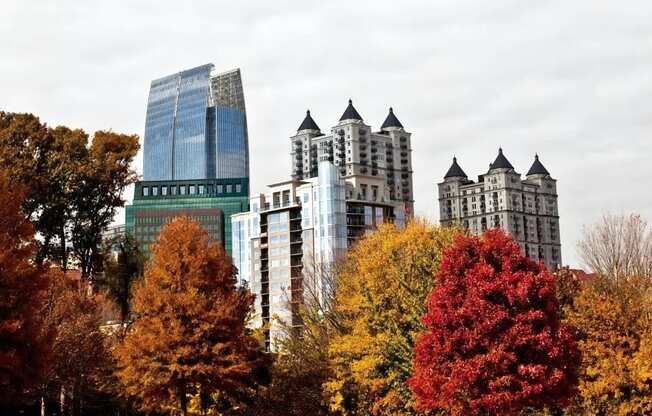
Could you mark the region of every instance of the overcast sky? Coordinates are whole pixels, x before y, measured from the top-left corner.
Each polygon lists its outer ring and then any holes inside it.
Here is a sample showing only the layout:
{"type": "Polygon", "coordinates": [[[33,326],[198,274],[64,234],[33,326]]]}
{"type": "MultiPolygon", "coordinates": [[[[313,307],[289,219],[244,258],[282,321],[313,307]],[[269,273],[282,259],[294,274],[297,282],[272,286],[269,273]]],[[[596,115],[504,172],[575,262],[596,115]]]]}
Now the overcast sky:
{"type": "MultiPolygon", "coordinates": [[[[0,10],[0,111],[32,112],[51,125],[63,124],[88,130],[109,129],[142,135],[150,80],[212,61],[218,71],[241,67],[249,126],[252,190],[261,192],[266,184],[287,179],[290,173],[289,141],[308,108],[324,132],[337,122],[350,97],[366,123],[378,130],[390,105],[412,137],[416,214],[438,221],[436,187],[455,156],[471,179],[486,171],[500,145],[518,172],[526,173],[536,152],[558,183],[562,252],[565,263],[578,264],[576,247],[583,225],[597,220],[605,212],[637,212],[652,221],[652,1],[546,0],[440,1],[206,1],[52,1],[2,0],[0,10]]],[[[143,160],[140,154],[137,163],[140,172],[143,160]]]]}

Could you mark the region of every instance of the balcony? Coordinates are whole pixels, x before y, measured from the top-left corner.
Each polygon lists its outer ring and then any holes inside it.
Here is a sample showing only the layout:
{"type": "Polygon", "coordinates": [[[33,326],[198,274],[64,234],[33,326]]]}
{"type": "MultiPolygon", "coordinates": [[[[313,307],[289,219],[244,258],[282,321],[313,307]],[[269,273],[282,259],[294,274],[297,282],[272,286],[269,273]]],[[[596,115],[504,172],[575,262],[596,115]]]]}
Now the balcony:
{"type": "Polygon", "coordinates": [[[300,198],[296,197],[296,198],[288,200],[279,201],[275,201],[272,203],[266,203],[261,206],[261,211],[268,211],[283,208],[301,205],[300,198]]]}

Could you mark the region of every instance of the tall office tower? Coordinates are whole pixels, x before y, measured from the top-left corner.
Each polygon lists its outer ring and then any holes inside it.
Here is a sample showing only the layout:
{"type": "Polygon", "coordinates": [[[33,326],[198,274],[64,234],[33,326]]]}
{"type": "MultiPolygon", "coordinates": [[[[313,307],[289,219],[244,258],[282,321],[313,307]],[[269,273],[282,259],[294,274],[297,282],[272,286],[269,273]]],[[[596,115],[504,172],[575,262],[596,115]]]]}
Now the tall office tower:
{"type": "Polygon", "coordinates": [[[163,226],[178,217],[186,217],[200,223],[214,241],[220,241],[227,252],[231,255],[231,215],[248,210],[249,183],[246,178],[225,179],[207,179],[176,181],[142,181],[135,184],[133,203],[126,206],[126,229],[138,242],[148,256],[151,252],[151,245],[156,241],[163,226]]]}
{"type": "Polygon", "coordinates": [[[213,64],[207,64],[152,81],[148,101],[144,141],[144,181],[226,178],[249,178],[248,143],[245,106],[241,78],[239,69],[220,74],[213,74],[213,64]]]}
{"type": "Polygon", "coordinates": [[[499,148],[499,154],[486,173],[478,176],[477,182],[468,179],[455,158],[443,181],[438,186],[441,224],[445,225],[458,224],[466,228],[474,235],[480,235],[488,228],[500,227],[511,235],[519,244],[524,254],[532,259],[543,262],[552,271],[562,264],[556,184],[536,154],[534,161],[523,180],[499,148]]]}
{"type": "MultiPolygon", "coordinates": [[[[367,126],[349,99],[348,105],[337,124],[330,131],[328,135],[324,135],[308,111],[296,134],[291,139],[292,177],[299,180],[317,176],[318,161],[328,160],[334,163],[342,177],[365,177],[379,179],[381,184],[389,189],[389,200],[404,202],[408,216],[413,215],[413,194],[411,148],[411,133],[407,132],[391,108],[379,131],[374,133],[368,124],[367,126]]],[[[356,187],[355,192],[363,195],[375,191],[362,182],[360,187],[356,187]]],[[[375,192],[380,192],[378,186],[375,192]]]]}
{"type": "Polygon", "coordinates": [[[304,302],[319,302],[326,307],[333,280],[331,268],[334,263],[357,238],[370,232],[383,222],[393,222],[400,226],[405,223],[404,202],[389,200],[389,193],[381,178],[351,177],[342,178],[337,168],[328,159],[318,163],[317,176],[302,180],[294,179],[290,181],[270,185],[265,193],[252,197],[250,201],[251,212],[232,215],[233,264],[238,268],[240,284],[247,284],[256,296],[255,308],[257,317],[253,325],[265,327],[266,346],[274,351],[274,340],[284,336],[284,327],[274,316],[291,326],[300,326],[301,322],[297,313],[299,306],[304,302]],[[380,191],[363,196],[353,191],[362,185],[359,181],[367,181],[372,179],[380,191]]]}
{"type": "Polygon", "coordinates": [[[152,81],[148,101],[144,141],[144,181],[135,184],[133,204],[126,208],[126,228],[149,254],[149,246],[156,240],[163,225],[179,216],[186,216],[199,221],[214,239],[222,242],[227,252],[231,253],[231,214],[248,210],[249,180],[248,136],[243,88],[239,69],[216,74],[211,63],[152,81]]]}

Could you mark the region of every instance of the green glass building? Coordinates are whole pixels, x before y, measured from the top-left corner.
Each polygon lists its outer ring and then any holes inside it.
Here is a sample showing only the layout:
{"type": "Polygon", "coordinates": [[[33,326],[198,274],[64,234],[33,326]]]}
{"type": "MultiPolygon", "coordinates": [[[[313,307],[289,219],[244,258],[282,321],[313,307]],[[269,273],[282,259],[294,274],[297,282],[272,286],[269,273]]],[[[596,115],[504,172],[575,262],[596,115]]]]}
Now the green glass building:
{"type": "Polygon", "coordinates": [[[165,181],[146,181],[135,183],[133,204],[126,207],[126,231],[133,235],[147,254],[150,254],[150,245],[156,241],[163,226],[177,217],[186,216],[201,223],[215,241],[221,241],[230,256],[232,249],[231,214],[249,211],[249,183],[248,178],[226,178],[224,179],[208,179],[165,181]]]}

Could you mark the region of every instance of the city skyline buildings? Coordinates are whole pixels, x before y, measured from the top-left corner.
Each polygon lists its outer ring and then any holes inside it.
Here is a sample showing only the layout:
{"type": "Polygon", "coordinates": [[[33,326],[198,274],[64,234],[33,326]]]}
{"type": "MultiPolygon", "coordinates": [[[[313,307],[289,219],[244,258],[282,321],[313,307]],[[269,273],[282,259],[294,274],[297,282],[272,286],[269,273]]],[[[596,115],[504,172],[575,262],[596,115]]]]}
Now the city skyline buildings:
{"type": "Polygon", "coordinates": [[[143,144],[143,180],[181,180],[249,177],[248,135],[245,103],[241,76],[239,68],[216,74],[214,64],[206,64],[153,80],[151,83],[147,106],[143,144]]]}
{"type": "MultiPolygon", "coordinates": [[[[365,119],[379,126],[387,112],[386,104],[393,105],[402,123],[422,139],[414,143],[415,214],[438,222],[438,202],[432,197],[433,183],[450,166],[452,154],[459,154],[464,168],[485,169],[500,144],[507,151],[510,161],[525,172],[536,150],[549,170],[560,180],[559,192],[565,262],[579,266],[575,244],[582,235],[582,226],[598,221],[604,213],[635,212],[652,219],[652,196],[636,191],[652,171],[646,160],[652,145],[649,139],[649,65],[652,55],[646,52],[652,3],[640,1],[625,9],[619,3],[565,2],[558,0],[542,3],[490,2],[477,6],[462,2],[409,2],[401,5],[401,17],[396,15],[396,3],[384,1],[373,7],[360,3],[321,3],[311,8],[300,2],[281,10],[271,4],[244,3],[191,5],[177,2],[162,4],[155,20],[150,9],[131,2],[98,3],[99,8],[73,3],[57,3],[57,7],[43,7],[36,3],[10,0],[0,32],[11,41],[2,62],[4,76],[0,81],[4,111],[32,112],[51,125],[77,126],[88,132],[110,129],[143,137],[145,104],[151,79],[209,61],[225,69],[239,66],[243,72],[251,144],[252,191],[282,180],[287,174],[285,133],[295,129],[308,104],[321,128],[337,120],[349,95],[365,119]],[[288,33],[288,22],[297,25],[297,34],[288,33]],[[338,20],[337,30],[322,30],[338,20]],[[353,17],[341,19],[342,7],[353,17]],[[375,22],[373,29],[359,21],[375,22]],[[624,184],[622,177],[637,178],[624,184]]],[[[142,175],[142,150],[134,166],[142,175]]]]}
{"type": "Polygon", "coordinates": [[[125,208],[125,226],[148,255],[163,226],[177,217],[184,216],[199,222],[213,240],[221,242],[227,252],[231,255],[231,214],[249,210],[249,160],[248,137],[245,102],[240,69],[217,73],[213,64],[205,64],[151,81],[146,111],[145,132],[143,142],[143,180],[135,183],[132,203],[125,208]]]}

